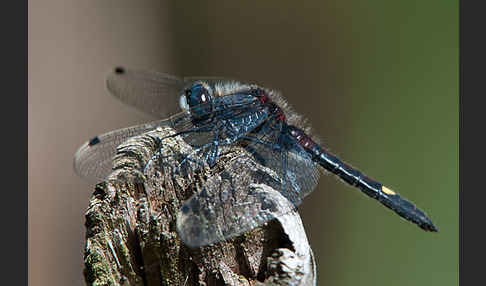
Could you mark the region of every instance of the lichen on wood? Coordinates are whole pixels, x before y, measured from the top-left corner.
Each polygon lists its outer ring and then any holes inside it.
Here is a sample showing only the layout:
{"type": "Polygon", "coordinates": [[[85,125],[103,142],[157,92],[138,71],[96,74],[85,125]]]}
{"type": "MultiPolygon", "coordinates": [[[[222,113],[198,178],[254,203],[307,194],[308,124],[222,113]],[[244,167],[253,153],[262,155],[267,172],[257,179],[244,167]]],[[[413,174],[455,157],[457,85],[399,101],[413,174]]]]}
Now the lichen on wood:
{"type": "MultiPolygon", "coordinates": [[[[155,155],[174,160],[173,165],[177,164],[177,158],[191,151],[191,147],[179,137],[166,138],[161,145],[159,139],[174,133],[170,128],[160,127],[153,131],[130,139],[118,147],[113,163],[113,171],[104,182],[97,184],[86,213],[85,280],[88,285],[316,285],[315,262],[298,213],[292,210],[262,226],[233,239],[197,248],[189,248],[180,241],[176,226],[176,219],[181,206],[218,168],[203,168],[198,172],[184,176],[177,175],[169,165],[145,168],[155,155]]],[[[241,148],[232,148],[221,155],[220,169],[246,161],[249,155],[241,148]]],[[[266,185],[254,184],[259,191],[271,193],[281,204],[293,209],[289,202],[277,191],[266,185]]]]}

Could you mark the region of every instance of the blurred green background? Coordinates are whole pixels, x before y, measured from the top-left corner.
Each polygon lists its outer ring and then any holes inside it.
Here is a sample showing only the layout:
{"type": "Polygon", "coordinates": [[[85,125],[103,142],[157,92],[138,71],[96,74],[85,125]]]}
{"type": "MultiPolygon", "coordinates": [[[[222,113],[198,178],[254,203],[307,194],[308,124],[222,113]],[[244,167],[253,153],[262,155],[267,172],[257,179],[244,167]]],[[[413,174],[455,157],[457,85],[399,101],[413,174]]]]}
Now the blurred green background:
{"type": "Polygon", "coordinates": [[[104,87],[104,76],[115,64],[185,75],[219,75],[254,81],[280,90],[296,110],[308,118],[315,132],[332,153],[414,202],[430,216],[439,229],[439,233],[426,233],[402,219],[378,203],[329,175],[322,177],[316,191],[309,195],[299,209],[317,261],[319,285],[459,285],[458,162],[459,83],[458,48],[458,1],[441,0],[403,1],[354,0],[308,1],[77,1],[48,0],[40,2],[29,1],[29,280],[31,285],[82,285],[82,254],[84,243],[83,215],[93,188],[76,177],[72,170],[72,156],[79,145],[92,135],[143,122],[149,119],[109,97],[104,87]]]}

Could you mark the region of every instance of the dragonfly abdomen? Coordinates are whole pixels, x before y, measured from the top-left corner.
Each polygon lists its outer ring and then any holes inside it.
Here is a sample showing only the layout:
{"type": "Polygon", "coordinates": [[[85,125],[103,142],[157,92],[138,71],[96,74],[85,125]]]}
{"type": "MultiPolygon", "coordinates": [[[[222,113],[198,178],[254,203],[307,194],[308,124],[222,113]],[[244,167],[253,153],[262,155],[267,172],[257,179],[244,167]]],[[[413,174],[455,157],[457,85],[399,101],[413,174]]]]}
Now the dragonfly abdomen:
{"type": "Polygon", "coordinates": [[[370,197],[375,199],[407,220],[416,224],[425,231],[432,231],[436,233],[437,229],[433,224],[431,220],[427,217],[425,213],[420,210],[410,202],[404,199],[398,194],[374,180],[369,178],[359,171],[343,162],[338,158],[325,150],[316,143],[306,134],[301,130],[292,126],[288,126],[290,135],[296,139],[299,145],[303,147],[306,151],[312,155],[314,161],[321,165],[325,169],[336,175],[345,182],[350,185],[359,188],[365,194],[370,197]]]}

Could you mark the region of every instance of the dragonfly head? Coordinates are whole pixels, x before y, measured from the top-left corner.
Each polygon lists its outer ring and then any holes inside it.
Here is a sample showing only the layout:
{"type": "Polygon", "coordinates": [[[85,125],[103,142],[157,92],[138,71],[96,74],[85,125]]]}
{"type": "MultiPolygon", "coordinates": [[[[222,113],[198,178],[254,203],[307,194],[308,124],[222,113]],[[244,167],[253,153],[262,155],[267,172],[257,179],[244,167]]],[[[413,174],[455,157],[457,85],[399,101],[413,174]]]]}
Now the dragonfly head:
{"type": "Polygon", "coordinates": [[[189,112],[196,118],[200,118],[206,116],[211,113],[212,109],[211,100],[212,102],[211,88],[206,83],[202,82],[195,82],[191,87],[184,90],[184,94],[181,95],[179,104],[182,109],[189,112]]]}

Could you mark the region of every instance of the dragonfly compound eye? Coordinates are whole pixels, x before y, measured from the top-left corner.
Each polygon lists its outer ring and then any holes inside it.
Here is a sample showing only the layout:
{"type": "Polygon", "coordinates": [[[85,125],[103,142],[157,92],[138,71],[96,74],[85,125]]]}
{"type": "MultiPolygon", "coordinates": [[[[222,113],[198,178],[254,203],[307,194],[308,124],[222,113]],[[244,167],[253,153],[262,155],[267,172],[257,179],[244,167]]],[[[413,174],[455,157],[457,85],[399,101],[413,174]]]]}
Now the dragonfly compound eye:
{"type": "Polygon", "coordinates": [[[202,117],[208,114],[211,110],[211,104],[210,106],[211,98],[211,94],[210,89],[208,85],[202,82],[196,82],[191,88],[186,90],[185,95],[186,101],[192,113],[196,117],[202,117]]]}
{"type": "Polygon", "coordinates": [[[191,107],[193,107],[200,104],[206,103],[210,101],[210,95],[209,88],[206,84],[202,83],[195,83],[186,93],[188,98],[188,102],[191,107]]]}

